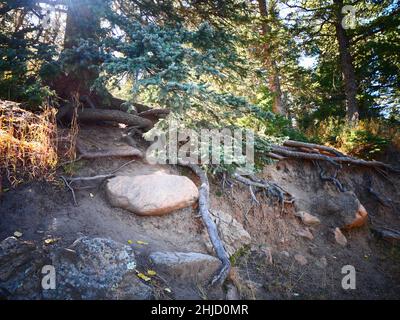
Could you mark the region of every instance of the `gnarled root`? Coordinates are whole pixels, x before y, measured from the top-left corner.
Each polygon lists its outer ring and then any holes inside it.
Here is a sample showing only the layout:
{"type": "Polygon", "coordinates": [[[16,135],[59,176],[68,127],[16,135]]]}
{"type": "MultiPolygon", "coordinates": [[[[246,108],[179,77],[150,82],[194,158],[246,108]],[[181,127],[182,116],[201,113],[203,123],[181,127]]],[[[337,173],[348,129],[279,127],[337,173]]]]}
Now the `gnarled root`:
{"type": "Polygon", "coordinates": [[[380,169],[386,169],[396,173],[400,173],[400,168],[378,161],[369,161],[348,156],[330,147],[314,144],[289,140],[284,143],[284,146],[272,145],[269,157],[280,160],[287,159],[299,159],[315,161],[326,161],[339,168],[340,168],[343,163],[351,165],[363,166],[380,169]]]}
{"type": "Polygon", "coordinates": [[[207,230],[213,246],[218,258],[222,261],[222,266],[218,272],[214,277],[211,282],[211,286],[218,284],[222,284],[226,279],[230,271],[231,266],[229,258],[227,253],[219,236],[217,228],[215,223],[212,219],[209,210],[209,183],[207,175],[199,166],[192,164],[186,164],[180,163],[180,165],[185,166],[191,169],[199,178],[201,182],[201,185],[199,189],[199,212],[202,218],[204,224],[207,230]]]}
{"type": "Polygon", "coordinates": [[[332,182],[340,192],[345,192],[346,190],[340,181],[338,180],[337,175],[340,168],[336,167],[335,167],[333,175],[331,176],[326,175],[326,171],[324,169],[321,165],[319,161],[314,161],[314,162],[317,166],[319,168],[320,172],[319,172],[321,180],[324,181],[332,182]]]}
{"type": "Polygon", "coordinates": [[[249,187],[250,193],[254,202],[259,203],[255,195],[254,190],[258,191],[262,191],[267,197],[278,199],[279,203],[283,208],[285,204],[289,204],[294,203],[295,199],[292,195],[277,184],[273,182],[267,180],[261,179],[255,176],[251,175],[247,177],[242,176],[234,172],[233,178],[239,182],[249,187]]]}
{"type": "Polygon", "coordinates": [[[112,110],[90,109],[84,109],[78,111],[78,120],[84,122],[106,121],[110,121],[125,124],[128,126],[134,126],[140,129],[147,130],[151,129],[153,126],[153,122],[140,116],[134,115],[123,111],[117,110],[112,110]]]}

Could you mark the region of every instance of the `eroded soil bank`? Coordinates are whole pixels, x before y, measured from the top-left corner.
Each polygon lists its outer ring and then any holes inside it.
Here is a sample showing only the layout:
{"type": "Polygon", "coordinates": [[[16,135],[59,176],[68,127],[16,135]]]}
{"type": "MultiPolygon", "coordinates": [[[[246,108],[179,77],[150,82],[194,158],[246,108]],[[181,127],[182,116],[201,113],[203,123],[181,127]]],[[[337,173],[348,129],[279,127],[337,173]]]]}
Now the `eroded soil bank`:
{"type": "MultiPolygon", "coordinates": [[[[334,184],[321,179],[318,167],[311,162],[284,160],[266,167],[260,175],[276,182],[296,198],[295,204],[283,207],[273,199],[257,193],[260,204],[252,203],[249,190],[238,184],[230,188],[222,188],[222,184],[217,179],[211,180],[211,209],[229,214],[241,224],[251,237],[251,243],[244,246],[231,257],[233,267],[230,283],[219,290],[210,290],[195,281],[184,284],[176,279],[176,274],[159,273],[163,280],[162,285],[147,283],[155,292],[154,298],[217,298],[224,299],[231,296],[232,285],[237,288],[239,299],[353,299],[400,298],[400,250],[396,241],[386,241],[380,238],[379,230],[400,230],[400,177],[365,168],[345,167],[339,171],[338,178],[346,189],[346,193],[340,192],[334,184]],[[335,239],[334,229],[343,225],[343,212],[350,212],[353,198],[363,205],[368,213],[367,225],[342,232],[348,243],[342,247],[335,239]],[[356,290],[344,290],[341,285],[344,275],[341,271],[344,265],[353,265],[356,271],[356,290]],[[297,216],[297,212],[307,212],[320,220],[319,224],[307,225],[297,216]],[[171,288],[171,292],[164,292],[165,287],[171,288]]],[[[148,257],[153,252],[195,252],[214,255],[196,207],[188,207],[163,216],[141,217],[122,209],[112,207],[105,196],[104,183],[76,191],[78,206],[73,205],[71,194],[59,180],[50,183],[38,182],[27,183],[3,193],[0,199],[0,241],[13,235],[16,230],[22,233],[21,239],[31,241],[49,251],[69,246],[78,238],[84,236],[110,239],[132,247],[136,255],[139,269],[150,268],[148,257]],[[49,238],[57,240],[49,245],[43,242],[49,238]]],[[[81,129],[80,138],[90,148],[124,147],[120,131],[113,127],[93,127],[81,129]]],[[[187,169],[164,165],[150,165],[140,159],[119,170],[117,175],[139,175],[155,173],[186,175],[198,185],[197,179],[187,169]]],[[[126,159],[107,159],[83,160],[67,168],[75,175],[86,176],[108,173],[126,163],[126,159]]],[[[145,144],[138,138],[136,146],[144,152],[145,144]]],[[[14,298],[6,293],[2,293],[3,298],[14,298]]],[[[23,272],[19,267],[11,272],[23,272]]],[[[61,168],[59,174],[67,174],[61,168]]],[[[14,268],[10,261],[9,268],[14,268]]]]}

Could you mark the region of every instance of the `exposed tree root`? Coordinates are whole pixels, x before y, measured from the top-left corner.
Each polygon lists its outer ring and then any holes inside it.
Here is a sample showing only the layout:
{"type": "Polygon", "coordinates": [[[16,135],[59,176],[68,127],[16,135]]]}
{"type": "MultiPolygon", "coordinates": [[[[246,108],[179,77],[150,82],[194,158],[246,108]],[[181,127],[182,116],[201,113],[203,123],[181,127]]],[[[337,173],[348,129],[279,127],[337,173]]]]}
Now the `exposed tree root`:
{"type": "Polygon", "coordinates": [[[253,201],[257,204],[260,204],[254,192],[254,187],[258,191],[263,192],[266,197],[279,199],[278,200],[283,209],[285,204],[290,204],[295,201],[294,197],[288,192],[282,188],[276,183],[258,178],[255,176],[251,176],[245,177],[235,173],[232,177],[239,182],[249,187],[250,193],[253,201]]]}
{"type": "Polygon", "coordinates": [[[151,129],[153,126],[153,122],[140,116],[134,115],[123,111],[115,110],[86,109],[78,110],[78,120],[83,122],[106,121],[110,121],[125,124],[129,126],[134,126],[140,129],[147,130],[151,129]]]}
{"type": "Polygon", "coordinates": [[[143,153],[139,150],[131,146],[125,149],[117,150],[119,149],[113,150],[91,151],[87,151],[82,148],[79,144],[78,145],[77,143],[76,148],[79,153],[79,154],[78,158],[74,161],[77,161],[83,159],[92,159],[110,157],[136,157],[141,158],[143,157],[143,153]]]}
{"type": "Polygon", "coordinates": [[[323,167],[321,165],[319,161],[314,161],[314,162],[319,169],[320,170],[319,174],[322,181],[328,181],[333,183],[340,192],[345,192],[346,190],[342,184],[337,178],[337,173],[338,175],[339,168],[335,167],[334,172],[332,176],[327,176],[325,171],[323,167]]]}
{"type": "Polygon", "coordinates": [[[198,166],[194,164],[186,164],[180,163],[180,165],[185,166],[191,169],[199,178],[201,182],[201,185],[199,189],[199,212],[205,225],[217,256],[222,262],[222,266],[218,272],[214,277],[211,282],[211,286],[218,284],[222,284],[226,279],[230,271],[231,266],[229,258],[227,253],[219,236],[217,228],[214,221],[212,219],[209,210],[209,182],[206,173],[198,166]]]}
{"type": "Polygon", "coordinates": [[[308,149],[321,151],[333,154],[334,155],[341,157],[341,156],[345,156],[344,154],[333,148],[327,146],[310,143],[300,142],[298,141],[288,140],[284,142],[284,146],[294,147],[297,148],[304,148],[308,149]]]}
{"type": "Polygon", "coordinates": [[[59,167],[85,159],[86,160],[102,158],[111,157],[128,157],[143,158],[143,153],[135,147],[130,146],[125,149],[117,150],[119,149],[111,150],[91,151],[87,151],[82,148],[79,144],[76,144],[76,149],[79,153],[78,157],[70,161],[67,161],[60,164],[57,166],[59,167]]]}
{"type": "Polygon", "coordinates": [[[387,199],[381,196],[378,192],[373,189],[372,182],[372,178],[370,175],[366,174],[363,176],[366,177],[367,183],[367,185],[366,189],[379,203],[385,207],[392,208],[394,209],[393,205],[390,199],[387,199]]]}
{"type": "Polygon", "coordinates": [[[145,118],[161,117],[165,117],[166,115],[170,114],[170,110],[166,109],[151,109],[149,110],[148,110],[138,113],[138,116],[145,118]]]}
{"type": "MultiPolygon", "coordinates": [[[[91,182],[96,181],[101,184],[102,183],[107,179],[112,177],[115,176],[115,173],[136,160],[130,160],[118,168],[114,170],[107,174],[98,175],[94,176],[86,177],[70,177],[60,176],[60,178],[64,183],[66,187],[70,190],[73,198],[74,206],[78,206],[77,200],[76,199],[75,190],[78,189],[82,189],[84,188],[72,186],[74,183],[81,182],[91,182]]],[[[94,186],[90,186],[91,189],[94,186]]]]}
{"type": "MultiPolygon", "coordinates": [[[[332,182],[340,192],[345,192],[346,189],[337,178],[338,173],[343,164],[368,167],[374,169],[383,176],[390,181],[388,172],[396,173],[400,173],[400,167],[395,167],[385,163],[377,161],[368,161],[351,157],[344,154],[330,147],[309,143],[287,140],[282,146],[272,145],[271,150],[268,154],[271,158],[280,160],[289,159],[311,160],[319,169],[320,180],[332,182]],[[326,171],[321,164],[322,161],[332,164],[334,168],[334,173],[330,176],[326,174],[326,171]]],[[[368,184],[367,191],[380,203],[386,207],[391,207],[390,200],[382,198],[372,187],[372,181],[368,180],[369,186],[368,184]]]]}
{"type": "Polygon", "coordinates": [[[315,161],[326,161],[339,168],[340,168],[343,163],[350,165],[362,166],[374,168],[382,168],[393,172],[400,173],[400,168],[395,167],[385,163],[377,161],[370,161],[359,159],[344,155],[335,149],[329,147],[293,141],[284,142],[284,146],[272,145],[271,150],[273,156],[279,156],[288,159],[299,159],[315,161]]]}
{"type": "Polygon", "coordinates": [[[81,159],[92,159],[110,157],[135,157],[142,158],[143,156],[142,152],[134,147],[130,147],[129,149],[115,150],[95,151],[85,152],[79,155],[80,160],[81,159]]]}

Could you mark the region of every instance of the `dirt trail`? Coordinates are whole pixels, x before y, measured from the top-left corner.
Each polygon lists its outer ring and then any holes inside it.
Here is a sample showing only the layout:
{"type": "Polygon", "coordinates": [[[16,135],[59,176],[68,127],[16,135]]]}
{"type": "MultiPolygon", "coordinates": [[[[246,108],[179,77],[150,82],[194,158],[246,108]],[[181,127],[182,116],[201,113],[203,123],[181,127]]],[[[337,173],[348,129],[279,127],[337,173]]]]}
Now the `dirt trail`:
{"type": "MultiPolygon", "coordinates": [[[[229,213],[242,224],[252,237],[252,245],[242,250],[233,257],[235,283],[241,293],[241,298],[276,299],[316,298],[320,299],[345,298],[400,298],[400,247],[378,240],[371,232],[370,226],[388,226],[400,231],[400,177],[390,176],[391,182],[380,174],[363,169],[343,168],[338,178],[349,189],[353,190],[369,213],[370,221],[367,226],[345,233],[349,244],[344,248],[335,243],[332,234],[335,218],[329,219],[320,212],[309,212],[321,218],[321,225],[309,228],[315,239],[309,240],[297,234],[306,228],[294,214],[295,210],[319,208],[310,200],[323,193],[328,197],[339,193],[331,183],[321,181],[317,170],[311,163],[290,161],[283,161],[266,167],[262,175],[277,182],[297,198],[297,207],[287,207],[283,212],[280,207],[259,195],[262,206],[252,205],[249,190],[238,185],[231,190],[222,190],[218,181],[211,181],[211,207],[229,213]],[[357,271],[357,289],[346,291],[341,288],[341,267],[348,264],[354,265],[357,271]],[[392,200],[392,206],[388,208],[381,205],[365,190],[368,173],[372,176],[375,189],[384,197],[392,200]],[[294,255],[302,255],[308,262],[300,266],[294,255]]],[[[140,255],[157,250],[191,251],[209,253],[209,246],[204,237],[205,231],[196,209],[187,208],[162,217],[140,217],[121,209],[111,207],[105,198],[103,184],[98,187],[76,191],[78,206],[74,206],[71,195],[59,180],[52,183],[29,183],[3,194],[0,200],[0,240],[10,236],[17,230],[23,233],[23,239],[40,241],[49,236],[61,239],[58,243],[66,246],[82,235],[108,238],[124,243],[131,239],[140,255]],[[134,244],[138,240],[146,241],[148,245],[134,244]]],[[[114,127],[94,127],[81,128],[80,137],[87,149],[125,147],[121,140],[122,130],[114,127]]],[[[81,161],[67,167],[68,171],[81,176],[97,175],[110,172],[125,163],[127,159],[98,159],[87,161],[81,161]]],[[[117,175],[134,175],[161,172],[187,175],[196,181],[191,173],[182,168],[163,165],[152,166],[139,159],[123,168],[117,175]]],[[[181,289],[175,298],[204,298],[204,292],[181,289]]],[[[145,152],[145,144],[137,139],[137,147],[145,152]]],[[[215,298],[225,298],[221,294],[215,298]]]]}

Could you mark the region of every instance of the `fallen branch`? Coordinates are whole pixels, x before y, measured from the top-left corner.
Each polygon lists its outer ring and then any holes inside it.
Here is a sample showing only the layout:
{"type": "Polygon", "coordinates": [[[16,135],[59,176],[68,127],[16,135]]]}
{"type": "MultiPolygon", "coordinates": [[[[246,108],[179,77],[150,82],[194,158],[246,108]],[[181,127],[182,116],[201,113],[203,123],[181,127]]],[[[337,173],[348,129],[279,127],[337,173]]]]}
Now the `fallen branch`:
{"type": "Polygon", "coordinates": [[[201,185],[199,189],[199,212],[205,225],[217,256],[222,262],[222,266],[218,272],[214,277],[211,282],[211,286],[218,284],[222,284],[226,279],[230,271],[231,266],[229,258],[227,253],[219,236],[217,228],[214,221],[212,219],[209,210],[209,182],[206,173],[198,166],[194,164],[186,164],[180,163],[180,165],[185,166],[191,169],[199,178],[201,182],[201,185]]]}

